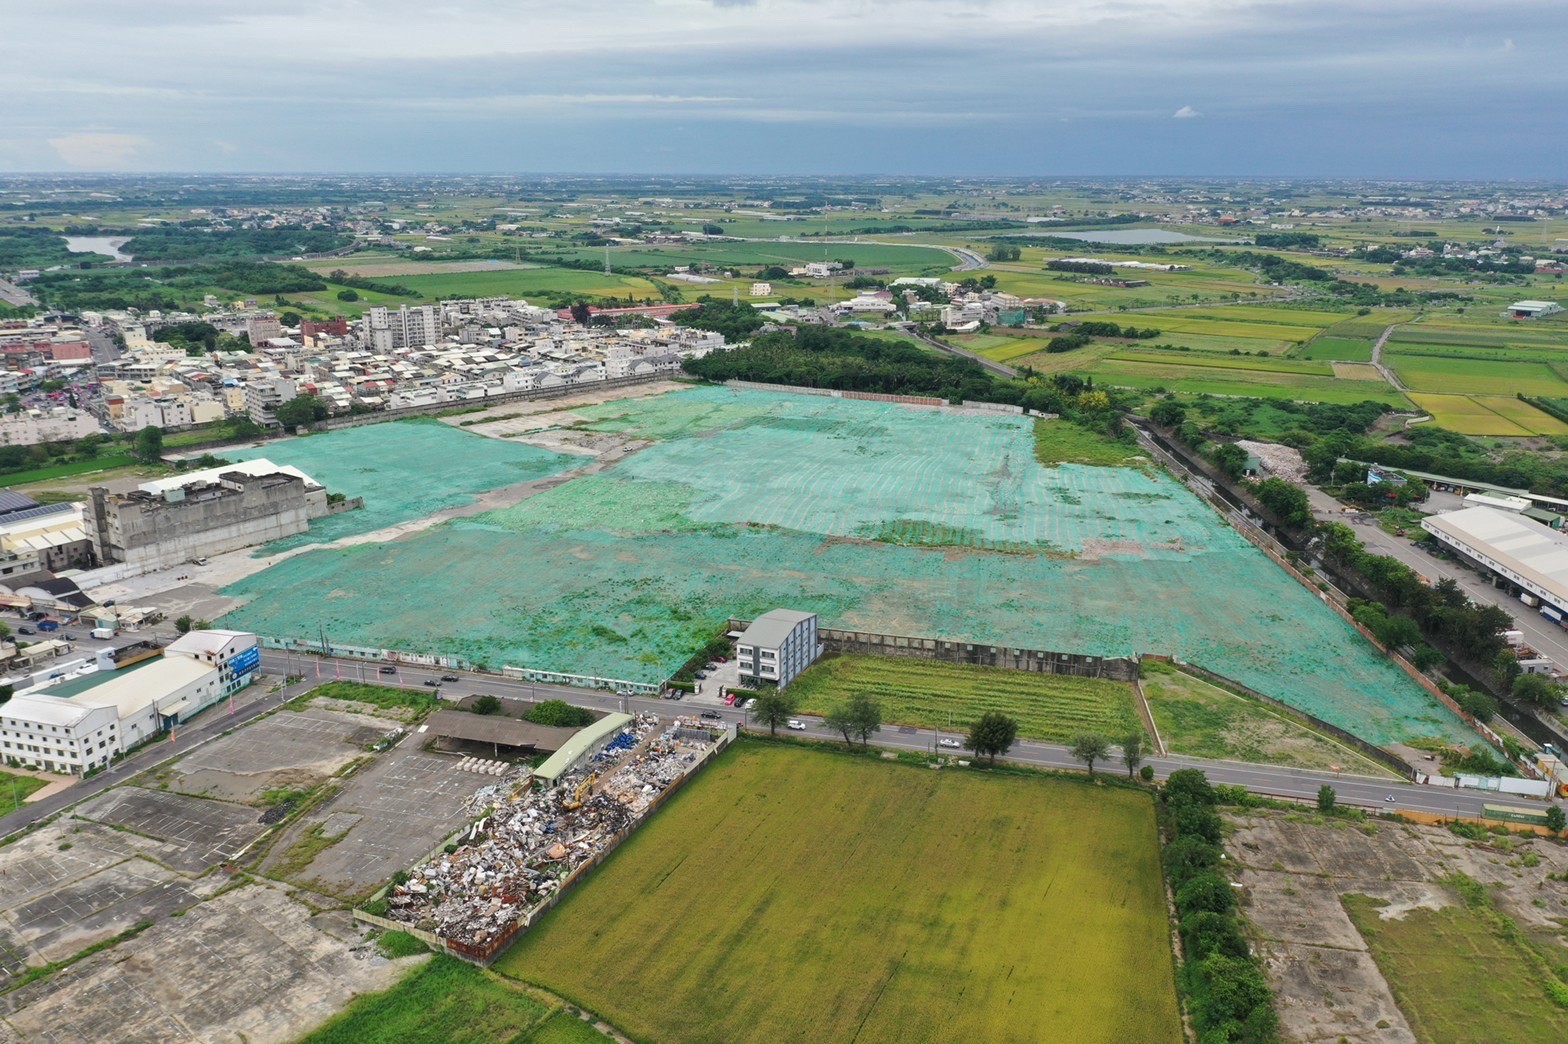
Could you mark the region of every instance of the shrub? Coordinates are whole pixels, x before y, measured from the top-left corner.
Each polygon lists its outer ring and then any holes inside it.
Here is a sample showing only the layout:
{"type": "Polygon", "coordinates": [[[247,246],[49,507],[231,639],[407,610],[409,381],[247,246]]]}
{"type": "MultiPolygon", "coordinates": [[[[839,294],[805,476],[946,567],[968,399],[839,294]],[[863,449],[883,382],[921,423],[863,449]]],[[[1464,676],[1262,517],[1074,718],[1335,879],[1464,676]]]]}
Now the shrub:
{"type": "Polygon", "coordinates": [[[1176,906],[1183,917],[1199,912],[1228,913],[1235,907],[1235,895],[1230,883],[1217,873],[1210,871],[1195,875],[1176,891],[1176,906]]]}
{"type": "Polygon", "coordinates": [[[527,720],[533,723],[552,727],[581,728],[591,723],[594,719],[592,713],[585,709],[572,706],[561,700],[547,700],[536,705],[525,716],[527,720]]]}
{"type": "Polygon", "coordinates": [[[1229,915],[1206,911],[1201,911],[1189,915],[1180,922],[1180,929],[1187,961],[1199,961],[1216,954],[1245,959],[1251,955],[1236,919],[1229,915]]]}
{"type": "Polygon", "coordinates": [[[1172,887],[1178,889],[1189,880],[1219,865],[1222,853],[1219,847],[1199,837],[1182,836],[1166,845],[1162,857],[1172,887]]]}
{"type": "Polygon", "coordinates": [[[1140,778],[1145,782],[1150,782],[1154,779],[1155,773],[1153,766],[1149,765],[1144,765],[1139,771],[1140,778]]]}
{"type": "Polygon", "coordinates": [[[498,713],[502,707],[501,701],[495,695],[485,694],[478,697],[468,709],[473,713],[480,715],[493,715],[498,713]]]}

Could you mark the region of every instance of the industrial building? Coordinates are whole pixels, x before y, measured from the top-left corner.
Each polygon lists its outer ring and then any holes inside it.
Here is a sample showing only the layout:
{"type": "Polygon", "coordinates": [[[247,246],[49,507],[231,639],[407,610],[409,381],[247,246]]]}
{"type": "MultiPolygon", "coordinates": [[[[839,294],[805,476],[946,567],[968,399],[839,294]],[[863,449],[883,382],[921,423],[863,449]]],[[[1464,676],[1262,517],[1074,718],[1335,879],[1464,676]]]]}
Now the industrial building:
{"type": "Polygon", "coordinates": [[[11,583],[13,578],[88,566],[92,560],[93,549],[78,505],[67,503],[42,505],[23,495],[8,491],[0,491],[0,583],[11,583]]]}
{"type": "Polygon", "coordinates": [[[103,565],[122,563],[152,571],[306,531],[310,519],[329,513],[327,490],[296,469],[280,467],[262,459],[147,483],[129,494],[110,495],[105,487],[93,487],[87,507],[87,528],[96,556],[103,565]]]}
{"type": "Polygon", "coordinates": [[[252,683],[259,666],[259,646],[256,636],[238,631],[193,631],[169,646],[161,657],[118,671],[103,669],[64,685],[20,694],[0,706],[0,757],[54,773],[79,774],[108,765],[114,756],[164,732],[252,683]]]}
{"type": "Polygon", "coordinates": [[[1541,318],[1562,312],[1562,306],[1556,302],[1536,300],[1517,301],[1501,314],[1504,318],[1541,318]]]}
{"type": "Polygon", "coordinates": [[[1561,624],[1568,616],[1568,536],[1522,515],[1487,507],[1472,507],[1423,519],[1421,526],[1445,547],[1485,569],[1516,588],[1522,601],[1539,608],[1542,615],[1561,624]]]}
{"type": "Polygon", "coordinates": [[[821,653],[816,614],[793,610],[775,609],[758,617],[736,637],[736,655],[742,683],[771,683],[782,689],[810,665],[821,653]]]}

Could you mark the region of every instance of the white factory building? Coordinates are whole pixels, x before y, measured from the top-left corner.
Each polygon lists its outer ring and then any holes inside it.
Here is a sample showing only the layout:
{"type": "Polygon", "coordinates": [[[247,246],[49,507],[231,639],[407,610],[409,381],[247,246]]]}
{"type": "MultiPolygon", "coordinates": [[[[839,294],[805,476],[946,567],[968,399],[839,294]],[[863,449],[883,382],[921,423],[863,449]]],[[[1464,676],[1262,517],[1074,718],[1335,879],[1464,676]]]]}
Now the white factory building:
{"type": "Polygon", "coordinates": [[[1568,618],[1568,536],[1522,515],[1490,507],[1471,507],[1422,519],[1422,528],[1435,537],[1443,546],[1480,565],[1517,588],[1526,604],[1537,605],[1542,615],[1561,624],[1568,618]]]}
{"type": "Polygon", "coordinates": [[[162,733],[248,685],[254,679],[260,661],[257,636],[229,630],[192,631],[167,647],[160,658],[118,671],[99,669],[86,689],[67,685],[22,693],[0,706],[0,758],[47,771],[78,775],[105,766],[120,753],[162,733]]]}
{"type": "Polygon", "coordinates": [[[782,689],[810,665],[820,654],[817,614],[785,609],[775,609],[758,617],[742,632],[736,636],[736,655],[742,683],[771,683],[782,689]]]}

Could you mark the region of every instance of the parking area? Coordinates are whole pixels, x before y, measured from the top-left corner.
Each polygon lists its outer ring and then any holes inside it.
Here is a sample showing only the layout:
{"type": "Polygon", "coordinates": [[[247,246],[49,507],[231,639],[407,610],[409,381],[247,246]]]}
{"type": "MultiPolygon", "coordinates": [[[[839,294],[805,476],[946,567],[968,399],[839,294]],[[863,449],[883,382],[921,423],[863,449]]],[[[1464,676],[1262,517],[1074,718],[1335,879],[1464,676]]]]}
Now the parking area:
{"type": "Polygon", "coordinates": [[[158,777],[175,790],[230,801],[251,801],[270,788],[289,787],[309,789],[334,774],[388,731],[387,721],[368,715],[311,706],[302,711],[281,710],[202,747],[160,772],[158,777]]]}
{"type": "MultiPolygon", "coordinates": [[[[190,1041],[289,1041],[306,1034],[358,994],[387,988],[404,970],[362,941],[345,911],[315,915],[276,886],[251,883],[193,907],[184,917],[161,919],[139,936],[80,961],[52,976],[0,996],[0,1014],[21,1039],[47,1041],[185,1042],[190,1041]]],[[[0,1041],[16,1039],[0,1023],[0,1041]]]]}
{"type": "Polygon", "coordinates": [[[83,804],[75,814],[81,818],[134,831],[167,842],[159,857],[174,869],[196,873],[232,857],[266,829],[256,808],[180,794],[147,790],[135,785],[113,789],[83,804]]]}
{"type": "Polygon", "coordinates": [[[462,809],[466,798],[494,780],[457,769],[460,757],[421,751],[411,739],[391,750],[346,780],[342,790],[296,822],[274,846],[262,868],[266,874],[288,867],[313,847],[320,850],[299,868],[290,869],[289,879],[342,898],[368,893],[425,855],[463,822],[462,809]]]}

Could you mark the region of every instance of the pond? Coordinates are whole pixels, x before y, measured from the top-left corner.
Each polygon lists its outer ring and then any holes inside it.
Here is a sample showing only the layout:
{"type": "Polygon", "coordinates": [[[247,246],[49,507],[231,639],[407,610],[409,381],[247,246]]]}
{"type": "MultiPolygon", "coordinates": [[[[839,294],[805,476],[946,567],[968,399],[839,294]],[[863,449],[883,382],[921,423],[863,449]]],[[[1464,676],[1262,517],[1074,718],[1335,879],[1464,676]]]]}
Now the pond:
{"type": "Polygon", "coordinates": [[[120,248],[128,241],[127,237],[65,236],[66,249],[73,253],[91,253],[109,256],[116,261],[126,262],[132,260],[132,256],[121,252],[120,248]]]}

